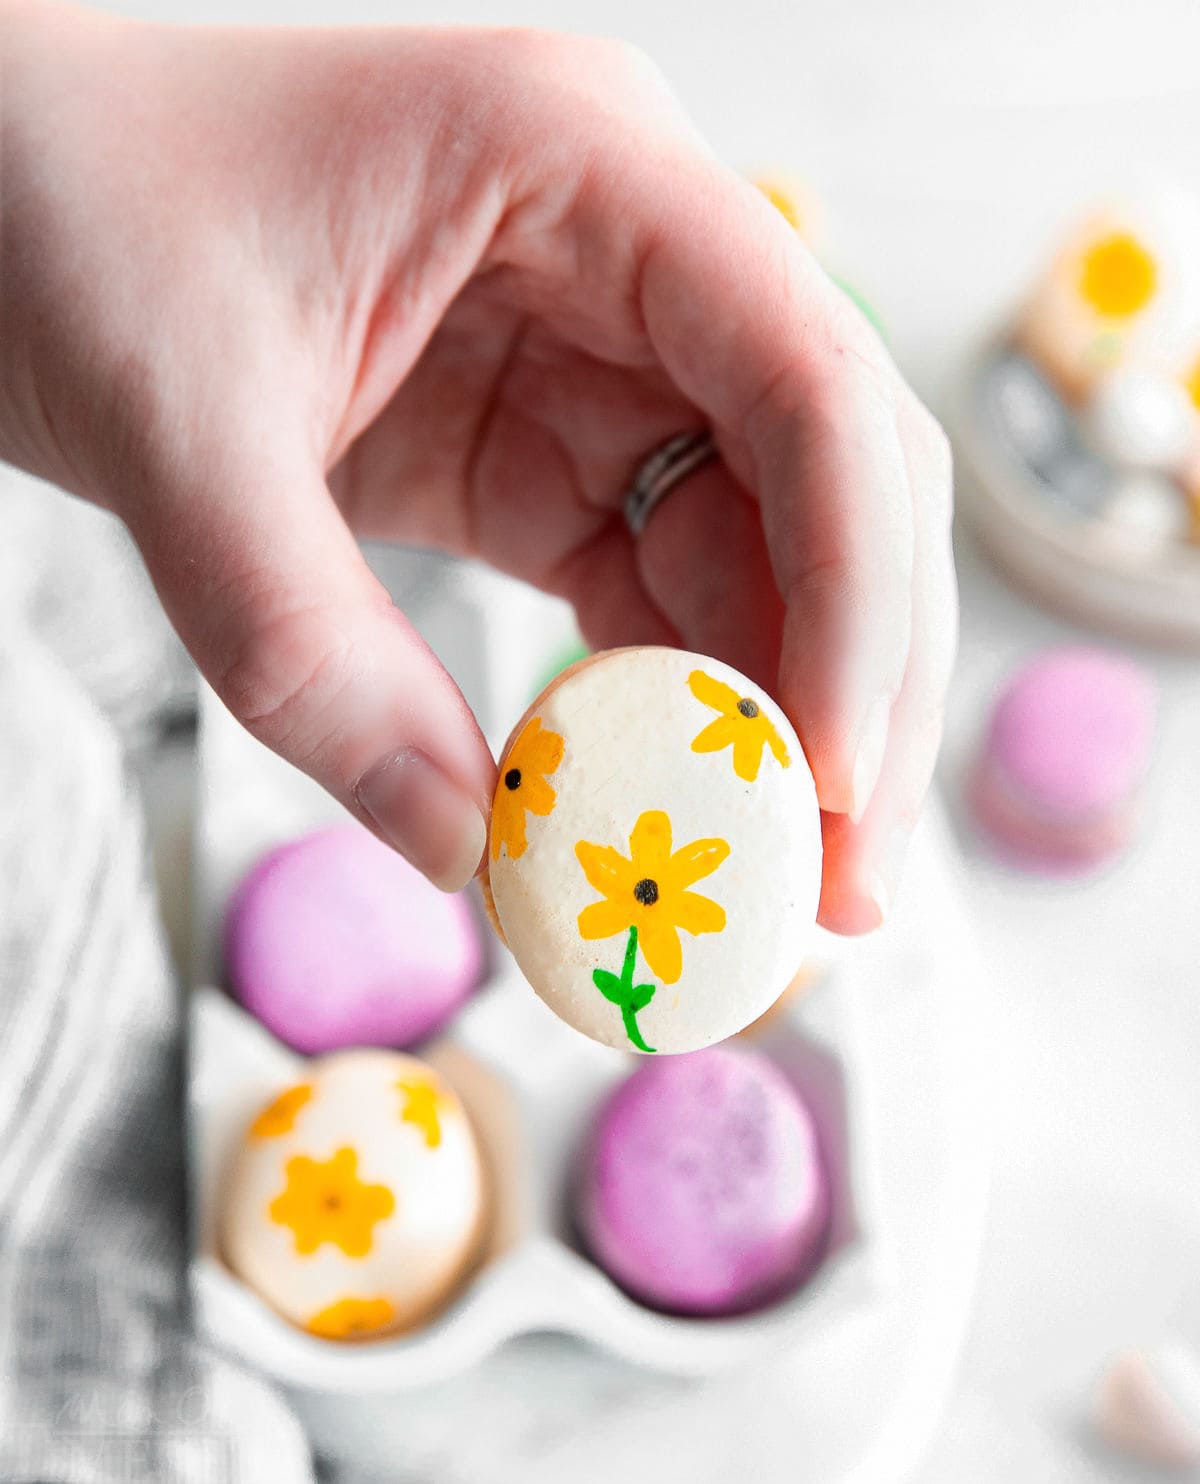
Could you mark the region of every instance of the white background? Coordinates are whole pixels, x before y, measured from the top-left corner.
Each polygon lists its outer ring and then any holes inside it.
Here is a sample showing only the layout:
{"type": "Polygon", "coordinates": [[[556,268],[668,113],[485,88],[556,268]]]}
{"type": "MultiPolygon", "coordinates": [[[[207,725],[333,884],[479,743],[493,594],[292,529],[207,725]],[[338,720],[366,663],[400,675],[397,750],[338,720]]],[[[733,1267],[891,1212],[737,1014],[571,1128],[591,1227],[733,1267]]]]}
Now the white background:
{"type": "MultiPolygon", "coordinates": [[[[899,360],[937,410],[971,341],[1016,292],[1057,221],[1104,186],[1164,169],[1200,185],[1200,4],[1195,0],[1017,0],[984,6],[961,0],[823,0],[819,3],[656,4],[651,0],[508,0],[502,4],[262,0],[201,6],[157,0],[123,9],[170,19],[520,22],[625,36],[650,51],[722,155],[739,167],[791,166],[824,195],[832,221],[831,266],[848,274],[883,310],[899,360]]],[[[971,864],[969,890],[1000,993],[998,1061],[1003,1070],[1000,1142],[977,1307],[955,1395],[920,1484],[997,1484],[1127,1478],[1117,1464],[1082,1441],[1079,1421],[1088,1387],[1108,1350],[1177,1333],[1200,1347],[1200,670],[1184,660],[1155,660],[1164,688],[1161,740],[1142,845],[1119,869],[1086,886],[1048,886],[995,868],[964,831],[971,864]]],[[[1020,654],[1068,630],[1033,610],[962,544],[963,638],[942,776],[951,802],[995,685],[1020,654]]]]}

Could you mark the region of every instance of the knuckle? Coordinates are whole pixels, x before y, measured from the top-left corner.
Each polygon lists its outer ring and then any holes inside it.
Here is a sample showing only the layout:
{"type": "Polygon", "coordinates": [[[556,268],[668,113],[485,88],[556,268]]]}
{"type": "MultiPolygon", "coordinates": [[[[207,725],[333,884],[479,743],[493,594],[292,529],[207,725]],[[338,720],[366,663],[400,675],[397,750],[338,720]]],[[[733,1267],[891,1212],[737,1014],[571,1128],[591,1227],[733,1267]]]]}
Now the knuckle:
{"type": "Polygon", "coordinates": [[[221,700],[255,738],[303,768],[317,762],[330,746],[337,729],[338,703],[352,683],[352,643],[336,613],[325,607],[286,608],[255,620],[234,644],[214,683],[221,700]]]}

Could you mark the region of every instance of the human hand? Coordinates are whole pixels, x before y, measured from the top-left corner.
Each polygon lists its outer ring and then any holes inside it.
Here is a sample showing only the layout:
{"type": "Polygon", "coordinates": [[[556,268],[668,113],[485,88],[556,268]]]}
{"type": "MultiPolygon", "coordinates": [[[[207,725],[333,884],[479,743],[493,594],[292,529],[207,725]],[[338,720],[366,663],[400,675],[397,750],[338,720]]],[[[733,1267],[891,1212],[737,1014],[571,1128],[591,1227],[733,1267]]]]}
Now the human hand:
{"type": "Polygon", "coordinates": [[[794,722],[816,779],[827,847],[820,918],[836,931],[865,931],[882,918],[934,763],[956,630],[947,443],[869,328],[765,199],[707,153],[650,65],[621,45],[534,33],[454,30],[240,31],[160,28],[64,8],[0,0],[0,48],[7,59],[0,120],[0,454],[116,511],[130,526],[173,623],[223,700],[255,735],[314,777],[443,887],[460,887],[480,865],[496,765],[459,691],[365,566],[353,536],[384,537],[474,554],[573,602],[589,644],[679,643],[731,662],[776,696],[794,722]],[[636,542],[623,525],[620,499],[641,457],[675,432],[710,425],[722,455],[667,498],[636,542]]]}

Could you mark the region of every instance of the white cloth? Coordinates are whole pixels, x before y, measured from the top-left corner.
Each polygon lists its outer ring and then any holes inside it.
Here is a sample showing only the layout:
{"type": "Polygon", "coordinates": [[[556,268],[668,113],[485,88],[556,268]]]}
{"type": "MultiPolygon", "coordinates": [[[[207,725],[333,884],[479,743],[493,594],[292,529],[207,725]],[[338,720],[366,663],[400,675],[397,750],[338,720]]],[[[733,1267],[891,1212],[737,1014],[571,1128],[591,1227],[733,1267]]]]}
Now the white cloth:
{"type": "Polygon", "coordinates": [[[164,945],[145,843],[134,769],[161,731],[188,717],[193,693],[190,668],[162,616],[136,552],[115,520],[0,468],[0,1067],[0,1477],[15,1484],[230,1484],[254,1480],[303,1484],[313,1478],[307,1444],[291,1413],[270,1387],[194,1345],[187,1323],[182,1001],[164,945]]]}

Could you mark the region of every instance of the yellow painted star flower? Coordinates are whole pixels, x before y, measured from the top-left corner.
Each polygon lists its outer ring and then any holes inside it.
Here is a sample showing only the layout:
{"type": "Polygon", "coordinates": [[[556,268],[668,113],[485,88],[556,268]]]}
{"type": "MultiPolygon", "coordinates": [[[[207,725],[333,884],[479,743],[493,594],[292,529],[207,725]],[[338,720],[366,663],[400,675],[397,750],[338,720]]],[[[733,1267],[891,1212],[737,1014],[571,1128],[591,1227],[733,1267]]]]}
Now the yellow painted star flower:
{"type": "Polygon", "coordinates": [[[325,1241],[337,1246],[349,1258],[365,1257],[372,1249],[374,1225],[394,1214],[396,1198],[385,1185],[364,1183],[357,1175],[357,1152],[349,1146],[339,1148],[329,1160],[321,1161],[300,1154],[289,1159],[285,1167],[286,1187],[269,1205],[269,1214],[275,1222],[292,1228],[297,1254],[310,1256],[325,1241]]]}
{"type": "Polygon", "coordinates": [[[392,1303],[386,1298],[363,1299],[352,1297],[345,1297],[330,1305],[312,1317],[305,1326],[309,1333],[326,1339],[341,1340],[361,1338],[385,1329],[393,1323],[395,1312],[392,1303]]]}
{"type": "Polygon", "coordinates": [[[261,1111],[250,1127],[249,1133],[251,1138],[262,1140],[280,1137],[291,1131],[300,1109],[310,1101],[313,1091],[311,1084],[299,1084],[282,1092],[271,1104],[261,1111]]]}
{"type": "Polygon", "coordinates": [[[631,858],[627,860],[615,847],[580,841],[575,852],[590,885],[605,898],[584,908],[578,919],[579,932],[585,940],[605,938],[637,927],[637,941],[651,971],[668,984],[679,980],[682,970],[682,953],[678,933],[681,928],[693,935],[722,931],[727,919],[721,905],[686,888],[716,870],[729,854],[728,842],[718,838],[700,839],[672,853],[672,829],[666,812],[642,812],[629,839],[631,858]]]}
{"type": "Polygon", "coordinates": [[[1157,285],[1158,270],[1155,260],[1148,250],[1130,233],[1118,232],[1105,237],[1090,247],[1084,255],[1081,268],[1080,290],[1084,299],[1098,314],[1111,319],[1129,318],[1143,309],[1153,296],[1157,285]]]}
{"type": "Polygon", "coordinates": [[[395,1086],[404,1096],[405,1100],[400,1116],[402,1121],[414,1124],[423,1136],[427,1147],[431,1149],[438,1147],[441,1141],[441,1131],[439,1109],[442,1103],[441,1091],[436,1082],[429,1079],[401,1079],[395,1086]]]}
{"type": "Polygon", "coordinates": [[[545,817],[554,809],[556,794],[546,780],[561,764],[564,751],[563,737],[542,727],[540,718],[534,716],[523,728],[504,760],[494,797],[491,831],[491,858],[498,860],[502,846],[506,846],[510,858],[519,858],[526,849],[526,812],[545,817]]]}
{"type": "Polygon", "coordinates": [[[788,751],[777,730],[755,700],[750,697],[740,697],[732,687],[697,670],[689,676],[688,685],[698,700],[721,713],[698,734],[690,746],[695,753],[716,752],[731,746],[734,771],[739,778],[752,783],[758,776],[764,745],[769,748],[783,768],[790,766],[788,751]]]}

